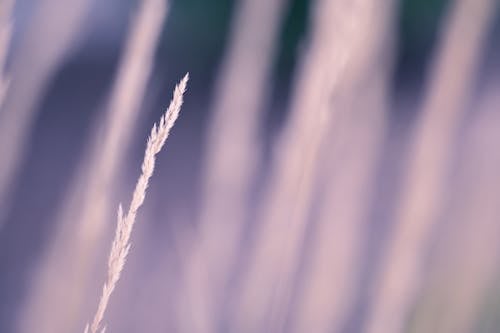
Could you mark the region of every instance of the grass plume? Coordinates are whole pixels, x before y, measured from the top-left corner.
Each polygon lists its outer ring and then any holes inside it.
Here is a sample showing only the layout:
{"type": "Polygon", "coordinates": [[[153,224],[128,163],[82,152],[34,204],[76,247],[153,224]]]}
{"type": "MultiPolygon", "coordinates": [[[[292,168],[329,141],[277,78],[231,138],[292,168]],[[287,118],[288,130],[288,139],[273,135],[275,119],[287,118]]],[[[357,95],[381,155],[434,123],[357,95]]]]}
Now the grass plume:
{"type": "Polygon", "coordinates": [[[74,178],[68,188],[66,197],[61,204],[56,219],[57,226],[47,254],[47,258],[38,275],[40,276],[35,283],[33,295],[28,299],[28,314],[24,316],[31,319],[22,321],[23,332],[31,332],[35,329],[40,332],[50,333],[74,331],[80,327],[79,319],[83,309],[92,305],[85,303],[87,290],[96,290],[92,272],[95,267],[98,251],[96,247],[90,245],[101,241],[106,226],[105,222],[111,216],[112,197],[116,188],[117,171],[132,138],[137,119],[140,115],[140,106],[154,65],[155,53],[158,47],[165,20],[169,12],[167,0],[140,0],[137,5],[137,10],[131,20],[116,76],[113,83],[105,113],[96,119],[96,131],[87,144],[74,178]],[[64,307],[46,307],[46,297],[62,299],[56,305],[65,300],[64,307]],[[64,273],[64,280],[59,284],[60,296],[53,295],[52,290],[53,281],[57,280],[64,273]],[[64,257],[62,249],[70,250],[73,254],[72,258],[64,257]],[[30,313],[43,313],[42,318],[36,318],[30,313]]]}
{"type": "Polygon", "coordinates": [[[158,154],[164,145],[175,122],[178,117],[183,101],[183,95],[186,90],[187,83],[189,76],[187,73],[176,87],[174,93],[173,98],[167,110],[160,120],[158,125],[154,125],[149,136],[142,166],[142,172],[137,182],[128,211],[124,216],[121,204],[119,207],[118,212],[116,232],[112,245],[108,262],[108,271],[99,302],[96,313],[90,326],[90,332],[95,333],[99,330],[111,295],[119,279],[131,246],[130,241],[131,232],[136,221],[136,216],[139,209],[142,205],[144,201],[149,181],[153,174],[157,154],[158,154]]]}

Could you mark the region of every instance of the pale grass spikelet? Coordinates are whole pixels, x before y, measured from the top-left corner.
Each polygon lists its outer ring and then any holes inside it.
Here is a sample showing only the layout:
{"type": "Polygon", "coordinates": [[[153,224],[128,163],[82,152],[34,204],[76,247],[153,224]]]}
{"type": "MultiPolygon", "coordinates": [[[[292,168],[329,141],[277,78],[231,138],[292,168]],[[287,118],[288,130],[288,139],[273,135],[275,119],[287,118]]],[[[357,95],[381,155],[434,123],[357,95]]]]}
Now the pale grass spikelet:
{"type": "Polygon", "coordinates": [[[137,8],[130,22],[124,47],[110,93],[106,111],[96,118],[95,131],[86,144],[73,179],[67,188],[67,192],[58,209],[55,231],[44,261],[40,268],[35,281],[33,291],[27,300],[26,311],[21,324],[22,332],[61,333],[78,330],[81,325],[80,314],[93,305],[86,303],[86,296],[89,290],[96,290],[93,273],[99,248],[90,244],[102,243],[105,230],[105,221],[109,220],[111,201],[117,186],[117,170],[133,137],[134,130],[141,110],[140,105],[144,98],[145,93],[155,62],[155,53],[160,42],[164,24],[169,12],[169,2],[165,0],[142,0],[137,3],[137,8]],[[58,281],[64,271],[64,281],[58,283],[59,294],[54,295],[53,290],[54,281],[58,281]],[[50,307],[46,306],[46,298],[50,296],[56,306],[50,307]],[[67,251],[73,252],[72,259],[61,254],[67,251]]]}
{"type": "Polygon", "coordinates": [[[154,125],[149,136],[142,166],[142,172],[137,182],[129,208],[125,216],[121,204],[118,209],[116,233],[112,245],[108,261],[108,269],[107,278],[103,288],[102,293],[96,313],[90,327],[90,332],[94,333],[98,332],[111,295],[119,279],[131,246],[130,242],[130,238],[138,210],[143,204],[149,181],[153,173],[156,159],[156,155],[160,152],[165,143],[170,131],[178,117],[183,101],[183,95],[185,91],[189,76],[187,73],[177,86],[176,86],[172,100],[167,110],[158,123],[154,125]]]}
{"type": "MultiPolygon", "coordinates": [[[[89,333],[89,325],[87,324],[85,328],[84,333],[89,333]]],[[[101,333],[105,333],[106,331],[106,325],[101,331],[101,333]]]]}

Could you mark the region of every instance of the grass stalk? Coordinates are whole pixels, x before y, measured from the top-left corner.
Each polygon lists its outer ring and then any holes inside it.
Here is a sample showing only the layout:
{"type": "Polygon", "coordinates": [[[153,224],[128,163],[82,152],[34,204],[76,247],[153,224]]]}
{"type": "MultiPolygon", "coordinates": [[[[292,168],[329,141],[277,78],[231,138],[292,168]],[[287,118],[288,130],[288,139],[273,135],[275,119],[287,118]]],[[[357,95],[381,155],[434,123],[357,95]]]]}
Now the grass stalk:
{"type": "Polygon", "coordinates": [[[183,95],[186,90],[187,82],[189,77],[186,73],[186,75],[175,88],[173,98],[166,112],[161,118],[158,124],[153,126],[147,144],[142,165],[142,172],[138,179],[129,208],[124,216],[121,204],[118,209],[117,223],[115,235],[112,245],[108,261],[108,268],[107,277],[103,287],[102,294],[94,317],[90,326],[90,333],[97,333],[101,326],[102,321],[111,296],[121,275],[128,254],[131,246],[130,239],[136,219],[138,211],[144,202],[148,185],[154,170],[156,159],[156,155],[160,152],[166,141],[169,135],[170,131],[178,117],[183,101],[183,95]]]}

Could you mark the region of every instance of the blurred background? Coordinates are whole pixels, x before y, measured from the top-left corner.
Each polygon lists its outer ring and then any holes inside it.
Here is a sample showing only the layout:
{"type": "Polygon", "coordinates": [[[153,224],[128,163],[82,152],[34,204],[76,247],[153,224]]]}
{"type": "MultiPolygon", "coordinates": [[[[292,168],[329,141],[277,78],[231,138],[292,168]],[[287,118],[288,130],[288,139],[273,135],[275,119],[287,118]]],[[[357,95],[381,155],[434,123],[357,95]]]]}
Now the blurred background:
{"type": "MultiPolygon", "coordinates": [[[[290,285],[270,302],[251,297],[248,304],[242,291],[260,273],[274,281],[274,273],[266,274],[253,244],[266,237],[257,232],[290,235],[286,222],[278,230],[258,227],[261,201],[280,167],[295,168],[286,161],[274,167],[278,150],[286,151],[281,142],[293,120],[304,72],[308,72],[303,60],[316,43],[318,11],[329,0],[280,0],[275,6],[235,0],[171,0],[154,48],[154,61],[127,136],[120,149],[124,151],[113,169],[113,180],[101,185],[110,189],[101,233],[87,243],[97,258],[86,268],[92,278],[82,286],[83,299],[69,323],[52,325],[66,314],[60,312],[76,285],[66,284],[65,272],[79,271],[63,264],[74,255],[73,249],[64,250],[62,240],[82,231],[71,225],[78,220],[77,210],[71,210],[72,190],[91,183],[87,158],[106,136],[102,134],[110,99],[133,22],[140,10],[141,1],[96,1],[16,0],[12,15],[12,37],[4,69],[10,83],[0,112],[1,164],[7,165],[13,150],[17,152],[0,203],[0,332],[81,332],[97,304],[115,224],[115,210],[120,202],[127,206],[137,178],[148,133],[168,105],[175,84],[189,71],[190,78],[181,115],[159,158],[149,191],[132,237],[132,251],[106,315],[109,332],[325,332],[497,332],[499,328],[498,242],[500,238],[500,179],[498,174],[500,134],[499,74],[500,58],[498,5],[492,0],[486,17],[480,7],[489,1],[469,1],[471,8],[452,45],[445,42],[447,24],[454,19],[454,9],[467,0],[393,0],[373,1],[371,21],[355,15],[358,7],[348,9],[359,34],[373,29],[374,46],[354,47],[353,54],[366,52],[368,59],[358,59],[338,99],[339,108],[358,110],[353,125],[344,113],[338,116],[351,134],[341,138],[321,139],[322,154],[331,150],[334,162],[314,156],[316,177],[305,210],[303,237],[292,259],[293,272],[268,285],[290,285]],[[203,212],[218,192],[205,189],[214,184],[207,177],[214,139],[220,128],[212,122],[218,109],[249,107],[245,101],[220,102],[229,96],[254,88],[264,82],[253,109],[259,112],[258,121],[259,153],[247,193],[245,220],[237,241],[224,250],[192,249],[199,237],[216,237],[215,244],[226,242],[224,227],[214,225],[213,234],[203,231],[203,212]],[[359,253],[347,261],[359,262],[359,267],[347,265],[350,299],[336,294],[343,285],[332,280],[333,289],[309,282],[308,265],[314,255],[315,233],[330,186],[357,187],[348,180],[369,179],[363,187],[363,223],[346,241],[359,245],[359,253]],[[422,145],[446,151],[446,161],[433,168],[433,155],[421,159],[432,171],[446,165],[438,176],[445,180],[440,186],[435,179],[414,177],[416,183],[432,182],[428,191],[439,196],[429,199],[431,208],[417,204],[416,215],[434,221],[429,229],[400,231],[423,236],[402,251],[417,264],[400,275],[383,275],[394,237],[406,191],[412,192],[411,164],[418,164],[422,145]],[[189,275],[212,281],[190,261],[194,253],[202,252],[200,261],[218,251],[239,253],[228,269],[230,277],[215,286],[217,301],[210,301],[210,291],[199,302],[198,284],[189,275]],[[454,84],[464,80],[460,119],[426,132],[426,109],[454,109],[454,102],[425,107],[435,90],[453,100],[454,84]],[[476,54],[442,72],[439,57],[441,48],[451,47],[454,57],[468,56],[471,44],[476,54]],[[332,305],[324,300],[301,311],[310,285],[342,303],[332,305]],[[376,300],[387,291],[402,320],[380,319],[374,308],[391,310],[391,305],[376,300]],[[57,267],[51,292],[37,285],[45,265],[57,267]],[[268,63],[254,66],[265,73],[264,80],[245,77],[245,60],[268,63]],[[263,304],[283,314],[262,318],[262,324],[248,324],[263,315],[251,311],[263,304]],[[234,52],[240,39],[246,41],[271,36],[234,52]],[[201,308],[214,306],[218,307],[209,324],[201,308]],[[360,146],[361,156],[374,155],[372,163],[350,156],[360,146]],[[384,122],[373,137],[363,137],[379,119],[384,122]],[[370,176],[356,174],[357,166],[370,164],[370,176]],[[358,111],[368,108],[381,109],[380,117],[358,111]],[[16,114],[22,114],[24,126],[15,126],[16,114]],[[337,307],[344,309],[328,318],[328,309],[337,307]],[[414,135],[431,141],[414,145],[414,135]],[[335,180],[327,182],[325,176],[332,168],[335,180]],[[390,276],[398,286],[379,282],[390,276]],[[260,35],[244,35],[252,26],[260,35]],[[240,309],[239,316],[232,314],[231,308],[240,309]],[[479,19],[485,26],[475,31],[479,19]],[[450,130],[452,139],[442,139],[450,130]],[[188,288],[193,296],[182,295],[188,288]]],[[[359,197],[344,189],[334,195],[342,207],[359,197]]],[[[282,210],[295,209],[299,199],[281,201],[282,210]]],[[[329,241],[336,244],[344,239],[342,226],[329,241]]],[[[323,259],[342,262],[331,247],[323,259]]],[[[332,125],[326,132],[343,132],[332,125]]],[[[360,8],[371,1],[357,1],[360,8]]],[[[438,125],[450,118],[437,118],[438,125]]],[[[307,161],[308,149],[301,152],[307,161]]]]}

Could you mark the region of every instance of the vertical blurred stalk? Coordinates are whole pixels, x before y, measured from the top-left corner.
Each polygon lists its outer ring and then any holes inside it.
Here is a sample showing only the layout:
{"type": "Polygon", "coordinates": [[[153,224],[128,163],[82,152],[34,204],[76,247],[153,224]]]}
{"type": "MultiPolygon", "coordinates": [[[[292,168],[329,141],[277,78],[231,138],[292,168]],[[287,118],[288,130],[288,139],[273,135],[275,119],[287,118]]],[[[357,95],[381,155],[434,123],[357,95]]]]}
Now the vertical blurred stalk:
{"type": "Polygon", "coordinates": [[[374,302],[367,322],[366,333],[395,333],[403,331],[410,307],[418,289],[423,268],[423,262],[429,243],[430,236],[443,203],[443,196],[458,127],[463,119],[463,114],[477,69],[483,47],[484,39],[492,20],[496,0],[456,0],[453,4],[442,37],[430,75],[425,98],[416,127],[410,153],[409,167],[403,186],[403,193],[396,214],[395,226],[389,239],[381,265],[380,274],[375,277],[374,302]]]}
{"type": "Polygon", "coordinates": [[[244,0],[239,3],[233,20],[228,50],[224,57],[222,67],[216,87],[211,121],[209,125],[205,156],[204,181],[202,185],[202,198],[198,232],[195,237],[192,251],[188,256],[185,286],[186,290],[181,301],[187,302],[181,325],[187,325],[184,329],[190,332],[218,332],[217,326],[220,321],[220,310],[227,287],[230,272],[235,260],[243,225],[247,219],[250,194],[260,160],[261,140],[259,136],[261,122],[271,86],[271,69],[277,49],[279,32],[288,0],[244,0]]]}
{"type": "MultiPolygon", "coordinates": [[[[2,159],[0,166],[0,227],[9,206],[9,190],[15,182],[15,178],[23,157],[26,143],[29,138],[37,106],[46,90],[49,82],[75,41],[83,30],[82,24],[93,0],[58,1],[54,0],[41,0],[36,4],[37,8],[23,37],[15,51],[10,68],[10,76],[9,91],[0,110],[0,155],[2,159]]],[[[9,7],[8,3],[13,0],[2,0],[1,6],[9,7]]]]}
{"type": "Polygon", "coordinates": [[[298,269],[310,208],[315,190],[315,179],[321,163],[322,147],[327,137],[328,131],[338,118],[342,111],[332,104],[332,99],[347,84],[351,84],[352,72],[357,67],[356,57],[370,50],[372,45],[369,36],[377,6],[373,0],[344,1],[340,0],[323,0],[317,2],[313,18],[310,45],[298,73],[298,77],[294,88],[289,120],[275,148],[270,178],[263,196],[257,217],[260,224],[247,272],[243,273],[240,296],[234,308],[234,317],[231,330],[241,332],[258,332],[262,331],[279,332],[286,331],[285,325],[292,294],[294,279],[298,269]]]}
{"type": "Polygon", "coordinates": [[[33,291],[26,308],[26,314],[22,318],[23,331],[30,332],[64,333],[78,330],[79,321],[88,314],[83,312],[85,295],[93,280],[94,265],[99,256],[97,252],[105,226],[106,218],[110,217],[110,212],[117,169],[128,147],[139,112],[140,106],[154,63],[154,57],[168,8],[165,0],[142,0],[132,22],[125,48],[111,94],[107,112],[98,124],[100,132],[92,139],[81,162],[75,182],[72,186],[62,207],[58,219],[58,229],[44,262],[41,263],[39,274],[33,281],[33,291]]]}
{"type": "Polygon", "coordinates": [[[442,333],[462,333],[473,332],[477,317],[480,313],[485,294],[498,272],[498,255],[500,248],[500,206],[497,201],[500,196],[500,178],[497,173],[500,168],[500,153],[497,148],[500,142],[500,115],[498,111],[500,106],[499,83],[497,79],[482,95],[473,119],[469,125],[459,164],[459,172],[453,188],[453,203],[445,216],[449,222],[440,238],[437,254],[433,256],[433,269],[429,280],[431,294],[423,299],[425,308],[420,311],[424,314],[414,320],[414,330],[418,332],[429,332],[431,326],[434,331],[442,333]],[[426,298],[435,304],[439,304],[439,309],[425,303],[426,298]]]}
{"type": "MultiPolygon", "coordinates": [[[[9,82],[8,76],[6,74],[6,68],[7,54],[8,56],[12,32],[12,20],[14,4],[14,0],[4,0],[0,5],[0,113],[1,115],[3,102],[8,88],[9,82]]],[[[4,182],[0,181],[0,193],[2,193],[3,186],[1,184],[4,182]]],[[[0,194],[0,198],[2,197],[0,194]]]]}
{"type": "Polygon", "coordinates": [[[380,160],[387,119],[388,98],[387,94],[392,56],[391,37],[394,8],[394,1],[380,1],[376,10],[372,11],[368,17],[370,24],[365,27],[366,38],[370,41],[363,51],[353,56],[353,66],[350,75],[351,82],[342,89],[332,101],[332,107],[342,110],[342,114],[333,122],[321,149],[323,169],[318,174],[316,182],[324,187],[320,202],[317,223],[313,224],[311,240],[304,250],[306,254],[303,272],[290,318],[289,331],[300,333],[310,332],[312,326],[316,333],[341,332],[353,308],[357,295],[363,258],[362,253],[365,241],[369,210],[373,201],[376,174],[380,160]]]}

